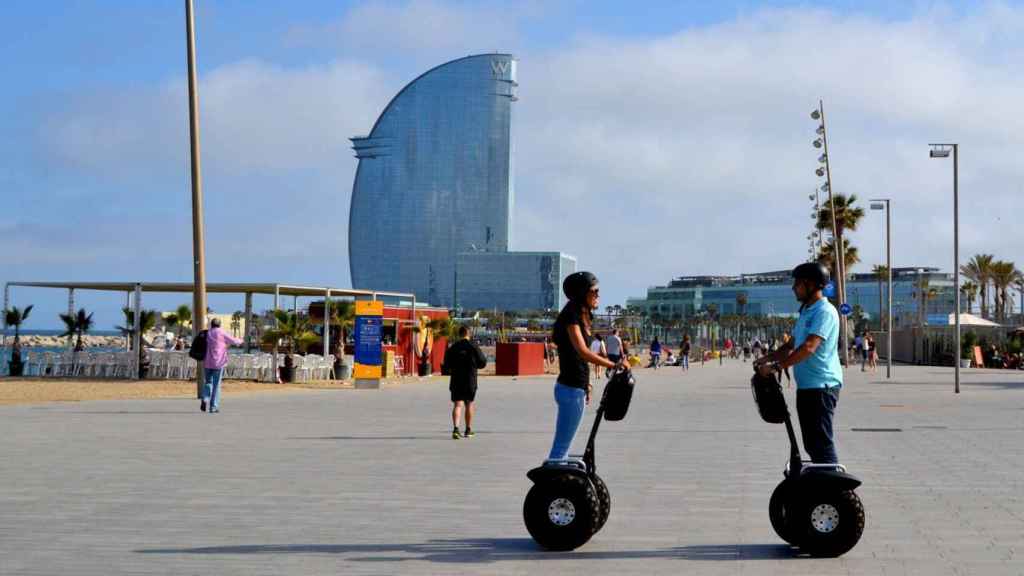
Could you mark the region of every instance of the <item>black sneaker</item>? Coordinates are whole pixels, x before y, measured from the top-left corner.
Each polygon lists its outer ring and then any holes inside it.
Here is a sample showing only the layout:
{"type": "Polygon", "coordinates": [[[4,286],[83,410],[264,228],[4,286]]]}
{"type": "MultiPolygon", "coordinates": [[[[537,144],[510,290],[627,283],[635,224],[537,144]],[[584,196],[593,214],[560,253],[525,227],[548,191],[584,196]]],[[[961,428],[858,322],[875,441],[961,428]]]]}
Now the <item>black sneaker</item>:
{"type": "Polygon", "coordinates": [[[467,438],[475,436],[475,433],[471,430],[472,429],[466,428],[464,436],[467,438]]]}
{"type": "Polygon", "coordinates": [[[207,405],[205,400],[201,400],[201,403],[200,408],[201,412],[206,412],[207,410],[207,405]]]}
{"type": "Polygon", "coordinates": [[[453,429],[452,435],[452,439],[459,439],[463,437],[460,433],[458,428],[457,427],[453,429]]]}

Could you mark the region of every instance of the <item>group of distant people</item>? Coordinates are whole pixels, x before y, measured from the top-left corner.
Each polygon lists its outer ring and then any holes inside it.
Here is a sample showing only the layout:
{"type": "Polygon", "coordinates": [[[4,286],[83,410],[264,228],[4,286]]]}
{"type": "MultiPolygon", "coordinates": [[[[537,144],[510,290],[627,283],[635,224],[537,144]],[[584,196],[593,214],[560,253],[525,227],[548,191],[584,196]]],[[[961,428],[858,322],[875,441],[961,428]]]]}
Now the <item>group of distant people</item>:
{"type": "Polygon", "coordinates": [[[861,372],[869,370],[874,373],[877,368],[877,355],[876,344],[873,333],[866,331],[859,335],[855,336],[853,343],[854,353],[861,357],[861,372]]]}

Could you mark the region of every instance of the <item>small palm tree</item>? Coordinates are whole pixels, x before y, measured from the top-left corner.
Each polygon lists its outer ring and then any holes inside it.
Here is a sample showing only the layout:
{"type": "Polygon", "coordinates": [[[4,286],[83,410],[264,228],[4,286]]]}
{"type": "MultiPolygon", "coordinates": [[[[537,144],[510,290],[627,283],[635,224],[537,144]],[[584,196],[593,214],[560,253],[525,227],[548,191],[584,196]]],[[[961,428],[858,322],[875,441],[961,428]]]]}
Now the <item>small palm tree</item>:
{"type": "Polygon", "coordinates": [[[285,341],[288,353],[285,359],[285,369],[291,369],[294,365],[294,355],[304,351],[308,346],[317,342],[320,337],[310,329],[309,317],[293,312],[277,309],[272,312],[277,324],[275,328],[267,331],[263,337],[265,343],[274,344],[281,340],[285,341]]]}
{"type": "Polygon", "coordinates": [[[22,374],[23,367],[20,351],[20,326],[28,317],[34,305],[30,305],[22,309],[15,307],[4,310],[5,326],[13,326],[15,330],[15,335],[11,350],[10,373],[14,377],[22,374]]]}
{"type": "MultiPolygon", "coordinates": [[[[835,265],[834,250],[834,243],[831,239],[823,245],[818,260],[832,271],[833,277],[839,272],[835,265]]],[[[850,244],[848,239],[843,238],[843,245],[845,268],[847,272],[860,261],[858,249],[850,244]]]]}
{"type": "Polygon", "coordinates": [[[744,315],[746,306],[748,302],[748,297],[746,292],[737,292],[736,295],[737,313],[740,315],[744,315]]]}
{"type": "Polygon", "coordinates": [[[76,343],[74,347],[74,352],[79,352],[84,349],[82,337],[91,330],[94,324],[92,313],[86,314],[85,308],[78,310],[77,314],[61,314],[59,315],[65,326],[65,331],[60,337],[76,337],[76,343]]]}
{"type": "Polygon", "coordinates": [[[243,316],[243,311],[235,311],[231,317],[231,321],[230,326],[233,334],[237,339],[238,333],[241,327],[241,320],[243,316]]]}
{"type": "Polygon", "coordinates": [[[999,322],[1005,322],[1007,315],[1009,300],[1009,288],[1017,279],[1020,275],[1013,262],[997,261],[992,263],[989,271],[994,290],[996,312],[996,316],[999,322]]]}
{"type": "Polygon", "coordinates": [[[187,304],[183,304],[178,306],[174,313],[177,317],[179,329],[178,336],[180,338],[187,325],[191,329],[192,319],[193,317],[191,308],[187,304]]]}
{"type": "Polygon", "coordinates": [[[167,331],[177,334],[176,328],[179,323],[179,319],[176,313],[170,313],[163,316],[163,321],[167,331]]]}
{"type": "MultiPolygon", "coordinates": [[[[125,326],[115,326],[116,329],[129,339],[129,348],[132,350],[135,332],[134,312],[131,308],[125,307],[121,309],[125,317],[125,326]]],[[[156,310],[147,310],[143,309],[140,313],[140,334],[145,334],[155,328],[159,314],[156,310]]]]}

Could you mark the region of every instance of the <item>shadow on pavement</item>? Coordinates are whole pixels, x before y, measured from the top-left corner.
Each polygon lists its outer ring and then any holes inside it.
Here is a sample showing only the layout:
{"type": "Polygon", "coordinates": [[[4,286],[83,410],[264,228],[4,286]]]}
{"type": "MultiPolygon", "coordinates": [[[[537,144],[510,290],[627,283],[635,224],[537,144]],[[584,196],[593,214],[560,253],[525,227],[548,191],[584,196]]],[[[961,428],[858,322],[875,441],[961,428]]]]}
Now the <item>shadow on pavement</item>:
{"type": "Polygon", "coordinates": [[[541,549],[529,538],[483,538],[479,539],[451,539],[433,540],[419,544],[303,544],[281,545],[243,545],[188,548],[141,549],[134,552],[144,554],[229,555],[270,554],[330,554],[351,555],[350,561],[374,562],[426,561],[440,563],[491,563],[501,561],[544,560],[634,559],[675,558],[683,560],[715,561],[770,560],[798,557],[793,549],[785,545],[771,544],[697,545],[655,550],[547,552],[541,549]]]}

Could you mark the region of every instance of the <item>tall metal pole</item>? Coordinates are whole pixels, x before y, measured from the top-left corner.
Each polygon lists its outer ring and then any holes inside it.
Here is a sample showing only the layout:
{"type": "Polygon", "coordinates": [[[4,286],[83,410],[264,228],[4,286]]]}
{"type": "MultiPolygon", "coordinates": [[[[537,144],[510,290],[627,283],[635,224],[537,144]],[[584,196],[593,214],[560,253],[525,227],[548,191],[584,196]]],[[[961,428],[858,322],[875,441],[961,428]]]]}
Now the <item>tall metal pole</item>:
{"type": "Polygon", "coordinates": [[[954,264],[955,332],[956,339],[955,358],[955,393],[960,394],[960,358],[961,336],[960,307],[960,280],[959,257],[958,190],[958,144],[953,144],[954,180],[954,264]]]}
{"type": "MultiPolygon", "coordinates": [[[[194,18],[193,0],[185,0],[187,41],[188,92],[189,102],[191,169],[192,207],[194,270],[193,311],[193,339],[205,328],[207,303],[206,290],[204,232],[200,156],[198,86],[196,66],[194,18]]],[[[202,397],[203,370],[202,361],[197,361],[197,399],[202,397]]]]}
{"type": "Polygon", "coordinates": [[[888,278],[887,297],[888,301],[887,336],[888,343],[887,348],[887,378],[891,378],[893,366],[893,309],[893,279],[892,256],[893,252],[891,236],[891,201],[886,199],[886,230],[887,262],[888,278]]]}
{"type": "MultiPolygon", "coordinates": [[[[828,151],[828,146],[826,120],[823,105],[823,100],[819,100],[819,112],[821,116],[822,138],[825,157],[826,179],[828,186],[828,197],[831,215],[833,234],[833,257],[838,278],[837,287],[840,306],[846,302],[845,283],[845,257],[842,239],[839,234],[838,230],[830,168],[830,159],[828,151]]],[[[840,314],[840,344],[842,348],[844,366],[849,366],[849,350],[847,328],[847,316],[840,314]]]]}

